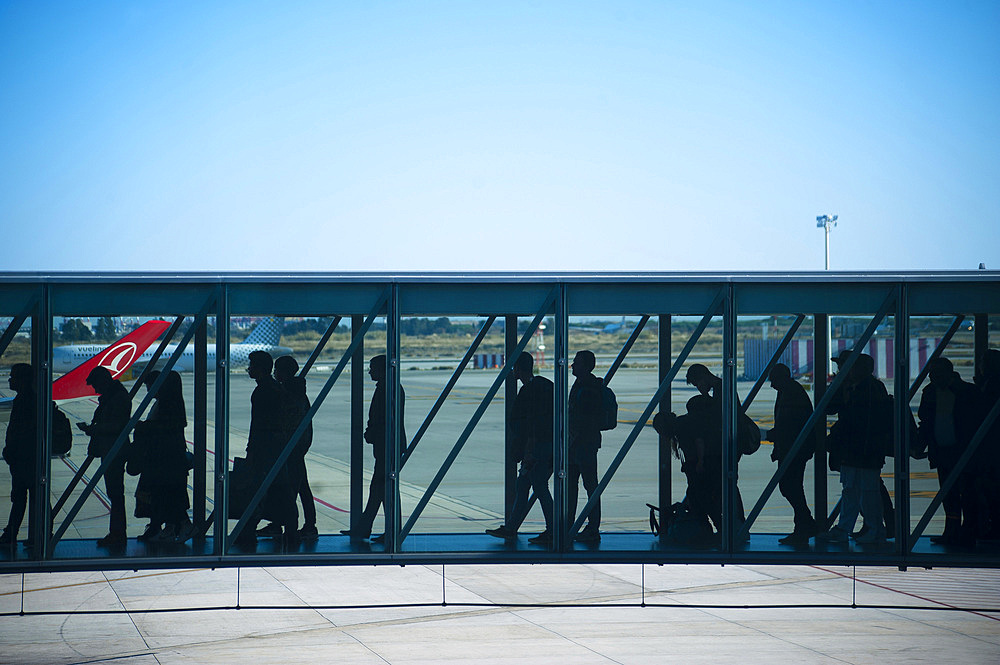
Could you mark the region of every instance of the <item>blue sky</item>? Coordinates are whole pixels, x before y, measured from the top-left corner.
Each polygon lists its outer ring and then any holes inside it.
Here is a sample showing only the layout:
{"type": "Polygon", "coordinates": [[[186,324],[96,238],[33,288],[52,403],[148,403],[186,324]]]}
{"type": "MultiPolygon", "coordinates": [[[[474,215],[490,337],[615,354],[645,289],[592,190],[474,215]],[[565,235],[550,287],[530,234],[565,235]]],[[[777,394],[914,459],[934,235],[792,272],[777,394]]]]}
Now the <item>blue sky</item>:
{"type": "Polygon", "coordinates": [[[359,3],[6,2],[0,5],[0,207],[5,249],[0,268],[18,270],[811,270],[823,268],[823,238],[814,216],[836,212],[841,222],[832,234],[832,268],[854,270],[1000,268],[1000,225],[993,220],[1000,190],[1000,7],[999,3],[709,2],[381,2],[359,3]]]}

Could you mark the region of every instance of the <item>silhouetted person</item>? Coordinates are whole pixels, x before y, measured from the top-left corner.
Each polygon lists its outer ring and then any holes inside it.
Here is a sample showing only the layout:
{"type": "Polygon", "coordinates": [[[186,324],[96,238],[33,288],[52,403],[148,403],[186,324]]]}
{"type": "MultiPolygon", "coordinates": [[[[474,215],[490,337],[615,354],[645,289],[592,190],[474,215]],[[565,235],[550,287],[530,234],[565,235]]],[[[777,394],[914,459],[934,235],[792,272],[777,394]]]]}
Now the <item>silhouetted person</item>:
{"type": "Polygon", "coordinates": [[[857,537],[857,542],[870,544],[884,542],[887,534],[883,521],[883,509],[880,493],[880,472],[884,464],[888,441],[891,437],[891,407],[885,386],[873,376],[874,360],[866,354],[861,354],[847,376],[843,388],[831,399],[826,412],[838,414],[836,443],[839,453],[842,490],[840,519],[838,525],[816,537],[823,540],[844,543],[848,541],[860,511],[869,529],[857,537]]]}
{"type": "MultiPolygon", "coordinates": [[[[369,365],[369,376],[377,384],[370,404],[367,423],[364,435],[364,440],[372,446],[375,463],[367,502],[359,522],[358,530],[354,532],[347,530],[341,531],[353,539],[368,539],[371,535],[374,523],[380,508],[384,508],[386,476],[387,471],[386,458],[386,355],[378,355],[371,359],[369,365]]],[[[402,428],[405,399],[404,391],[400,386],[399,400],[400,427],[402,428]]],[[[384,542],[383,534],[371,540],[375,542],[384,542]]],[[[405,430],[402,430],[401,441],[406,442],[405,430]]]]}
{"type": "MultiPolygon", "coordinates": [[[[980,497],[980,533],[983,538],[989,540],[1000,540],[1000,417],[993,422],[979,446],[973,461],[975,468],[977,489],[980,497]]],[[[1000,398],[1000,350],[988,349],[979,360],[977,373],[975,379],[980,392],[980,417],[985,418],[1000,398]]]]}
{"type": "MultiPolygon", "coordinates": [[[[37,440],[36,407],[37,398],[34,386],[34,371],[30,364],[19,363],[12,366],[10,371],[9,386],[16,394],[12,403],[2,456],[9,466],[11,477],[11,507],[7,525],[0,537],[0,544],[14,546],[31,496],[33,506],[35,495],[37,440]]],[[[29,543],[33,535],[33,521],[29,517],[29,543]]]]}
{"type": "MultiPolygon", "coordinates": [[[[191,536],[193,528],[187,512],[190,505],[187,488],[188,469],[185,429],[187,425],[181,378],[177,371],[171,371],[165,379],[156,396],[147,418],[136,425],[127,468],[131,474],[140,473],[135,494],[136,502],[135,517],[148,517],[150,521],[146,531],[137,539],[150,542],[184,542],[191,536]]],[[[161,373],[155,370],[146,377],[145,384],[148,391],[161,373]]]]}
{"type": "MultiPolygon", "coordinates": [[[[723,383],[721,378],[711,373],[705,365],[696,363],[691,365],[686,372],[686,383],[693,385],[702,395],[712,398],[721,427],[722,409],[722,391],[723,383]]],[[[734,521],[737,526],[741,526],[745,520],[745,510],[738,484],[738,467],[742,454],[737,445],[737,484],[734,484],[734,494],[735,510],[734,521]]],[[[737,394],[736,398],[737,406],[740,401],[737,394]]]]}
{"type": "MultiPolygon", "coordinates": [[[[891,497],[883,479],[880,474],[878,480],[884,528],[887,538],[893,538],[895,534],[895,512],[891,497]]],[[[862,363],[874,378],[874,360],[869,354],[861,354],[858,361],[862,363]]],[[[851,355],[851,350],[845,349],[831,359],[839,366],[851,355]]],[[[831,404],[836,405],[841,403],[843,399],[843,388],[833,395],[831,404]]],[[[893,443],[890,435],[885,440],[886,447],[885,451],[889,457],[893,455],[893,443]]],[[[865,535],[869,527],[866,519],[861,528],[851,537],[865,535]]],[[[837,428],[835,422],[830,431],[831,437],[837,428]]],[[[886,418],[891,418],[891,414],[886,413],[886,418]]],[[[827,413],[833,413],[828,406],[827,413]]],[[[886,420],[882,422],[886,424],[890,421],[886,420]]]]}
{"type": "MultiPolygon", "coordinates": [[[[98,404],[90,424],[77,423],[78,427],[89,436],[88,456],[103,458],[109,455],[116,440],[125,428],[131,416],[131,397],[122,384],[114,378],[106,368],[99,366],[90,371],[86,381],[99,395],[98,404]]],[[[107,467],[104,475],[105,489],[110,501],[110,532],[96,542],[99,547],[124,547],[127,538],[126,529],[124,483],[127,440],[107,467]]]]}
{"type": "MultiPolygon", "coordinates": [[[[918,413],[920,446],[926,447],[931,468],[937,468],[939,484],[943,485],[972,438],[978,425],[978,391],[975,386],[962,380],[948,358],[940,357],[931,362],[928,375],[931,382],[922,392],[918,413]]],[[[942,503],[946,518],[943,535],[931,537],[932,542],[948,544],[971,544],[975,541],[976,517],[975,477],[970,463],[944,498],[942,503]]]]}
{"type": "MultiPolygon", "coordinates": [[[[305,456],[311,446],[313,438],[313,426],[311,421],[307,426],[288,460],[289,475],[293,484],[297,489],[297,495],[301,501],[304,524],[298,533],[300,538],[311,541],[316,540],[318,536],[314,498],[308,481],[305,456]]],[[[297,376],[299,369],[297,361],[291,356],[282,356],[275,360],[274,377],[285,391],[288,438],[292,436],[311,406],[307,395],[305,378],[297,376]]]]}
{"type": "Polygon", "coordinates": [[[529,491],[533,489],[541,507],[545,521],[545,531],[528,541],[537,544],[548,544],[552,542],[553,526],[553,501],[548,484],[552,471],[553,397],[554,385],[548,378],[533,375],[533,358],[530,353],[523,352],[514,364],[512,371],[515,380],[523,383],[513,403],[509,420],[513,438],[512,452],[515,462],[521,462],[514,489],[515,499],[511,512],[511,522],[496,529],[485,530],[489,535],[506,539],[515,539],[519,528],[528,513],[529,491]]]}
{"type": "MultiPolygon", "coordinates": [[[[769,375],[770,385],[777,393],[774,408],[774,427],[767,431],[766,439],[773,443],[771,459],[781,464],[788,456],[792,446],[812,413],[812,405],[806,390],[792,378],[790,370],[786,365],[779,363],[774,365],[769,375]]],[[[807,503],[804,488],[804,472],[814,449],[813,439],[810,435],[794,457],[790,459],[786,473],[779,483],[779,490],[794,510],[794,532],[778,541],[784,544],[804,544],[817,533],[817,527],[807,503]]]]}
{"type": "MultiPolygon", "coordinates": [[[[248,375],[258,383],[251,396],[251,418],[246,460],[252,477],[260,484],[274,466],[287,441],[287,422],[284,391],[272,376],[273,360],[269,353],[262,351],[254,351],[249,354],[248,375]]],[[[293,541],[296,537],[297,512],[294,499],[293,488],[288,478],[287,468],[283,467],[278,473],[261,503],[237,539],[238,544],[248,546],[255,543],[257,526],[261,518],[268,518],[284,527],[285,541],[293,541]]]]}
{"type": "Polygon", "coordinates": [[[668,438],[674,455],[681,460],[681,469],[687,480],[686,503],[691,516],[709,518],[717,531],[722,527],[722,500],[721,485],[722,463],[722,438],[721,415],[713,398],[699,393],[689,399],[686,405],[686,414],[677,417],[672,413],[659,413],[654,419],[653,425],[657,432],[668,438]]]}
{"type": "MultiPolygon", "coordinates": [[[[576,354],[571,365],[572,372],[576,379],[570,391],[568,402],[569,448],[569,481],[567,497],[570,517],[569,523],[573,524],[576,518],[579,487],[581,477],[589,500],[598,486],[598,473],[597,454],[601,444],[601,428],[603,424],[603,380],[591,373],[596,365],[596,358],[590,350],[583,350],[576,354]]],[[[588,518],[587,525],[575,537],[575,541],[592,543],[600,541],[601,504],[598,497],[588,518]]]]}

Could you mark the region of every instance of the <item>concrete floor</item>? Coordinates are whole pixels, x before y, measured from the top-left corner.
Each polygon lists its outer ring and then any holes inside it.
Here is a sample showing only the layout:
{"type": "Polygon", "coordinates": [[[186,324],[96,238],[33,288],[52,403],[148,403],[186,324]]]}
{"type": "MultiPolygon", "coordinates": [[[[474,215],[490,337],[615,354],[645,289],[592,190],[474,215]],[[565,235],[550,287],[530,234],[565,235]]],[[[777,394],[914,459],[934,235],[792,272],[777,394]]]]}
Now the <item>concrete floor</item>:
{"type": "Polygon", "coordinates": [[[514,565],[506,566],[273,568],[269,569],[67,573],[0,576],[0,663],[333,663],[644,663],[1000,663],[1000,613],[925,610],[908,608],[1000,608],[1000,571],[951,569],[898,571],[882,568],[855,569],[805,566],[763,566],[514,565]],[[838,605],[832,608],[712,608],[705,605],[762,605],[838,605]],[[517,603],[585,603],[591,607],[514,608],[517,603]],[[426,607],[335,608],[330,606],[428,603],[426,607]],[[165,608],[234,607],[237,603],[246,608],[150,613],[165,608]],[[75,611],[124,610],[125,614],[71,614],[75,611]],[[893,609],[851,608],[852,599],[859,605],[893,605],[893,609]],[[629,607],[644,601],[681,607],[629,607]],[[57,612],[49,615],[18,616],[22,606],[25,612],[57,612]],[[280,606],[287,609],[247,609],[251,606],[280,606]],[[485,607],[461,603],[500,604],[485,607]]]}

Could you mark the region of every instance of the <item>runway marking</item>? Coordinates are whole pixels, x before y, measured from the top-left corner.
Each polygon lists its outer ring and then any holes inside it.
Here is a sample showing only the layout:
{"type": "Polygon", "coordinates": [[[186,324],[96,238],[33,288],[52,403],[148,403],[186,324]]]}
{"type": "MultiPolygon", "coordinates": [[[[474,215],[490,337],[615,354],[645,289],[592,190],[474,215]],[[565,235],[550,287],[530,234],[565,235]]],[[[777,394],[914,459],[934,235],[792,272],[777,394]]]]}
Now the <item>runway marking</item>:
{"type": "MultiPolygon", "coordinates": [[[[99,584],[107,584],[117,581],[126,581],[136,579],[203,571],[212,570],[209,568],[197,569],[178,570],[144,574],[139,574],[128,577],[116,578],[112,580],[103,579],[84,582],[71,583],[46,587],[42,587],[30,589],[24,589],[23,593],[27,593],[62,589],[99,584]]],[[[8,596],[22,594],[21,590],[7,592],[0,592],[0,596],[8,596]]]]}
{"type": "MultiPolygon", "coordinates": [[[[814,565],[813,568],[839,576],[847,579],[851,579],[878,588],[907,596],[953,609],[960,609],[957,607],[947,603],[897,589],[842,573],[814,565]]],[[[1000,621],[1000,617],[993,616],[988,614],[967,610],[973,614],[996,621],[1000,621]]]]}

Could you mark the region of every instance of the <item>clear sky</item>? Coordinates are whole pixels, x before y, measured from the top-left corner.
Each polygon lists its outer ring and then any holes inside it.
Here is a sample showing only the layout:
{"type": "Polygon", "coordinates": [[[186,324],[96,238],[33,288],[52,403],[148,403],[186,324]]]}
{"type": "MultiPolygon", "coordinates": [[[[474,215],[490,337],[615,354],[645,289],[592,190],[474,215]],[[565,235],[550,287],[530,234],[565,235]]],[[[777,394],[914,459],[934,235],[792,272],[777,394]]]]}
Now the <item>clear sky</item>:
{"type": "Polygon", "coordinates": [[[1000,159],[1000,3],[994,2],[74,2],[23,2],[0,3],[0,223],[4,239],[0,270],[811,270],[823,268],[823,232],[815,226],[816,214],[839,214],[841,224],[831,233],[834,270],[1000,268],[1000,159]]]}

